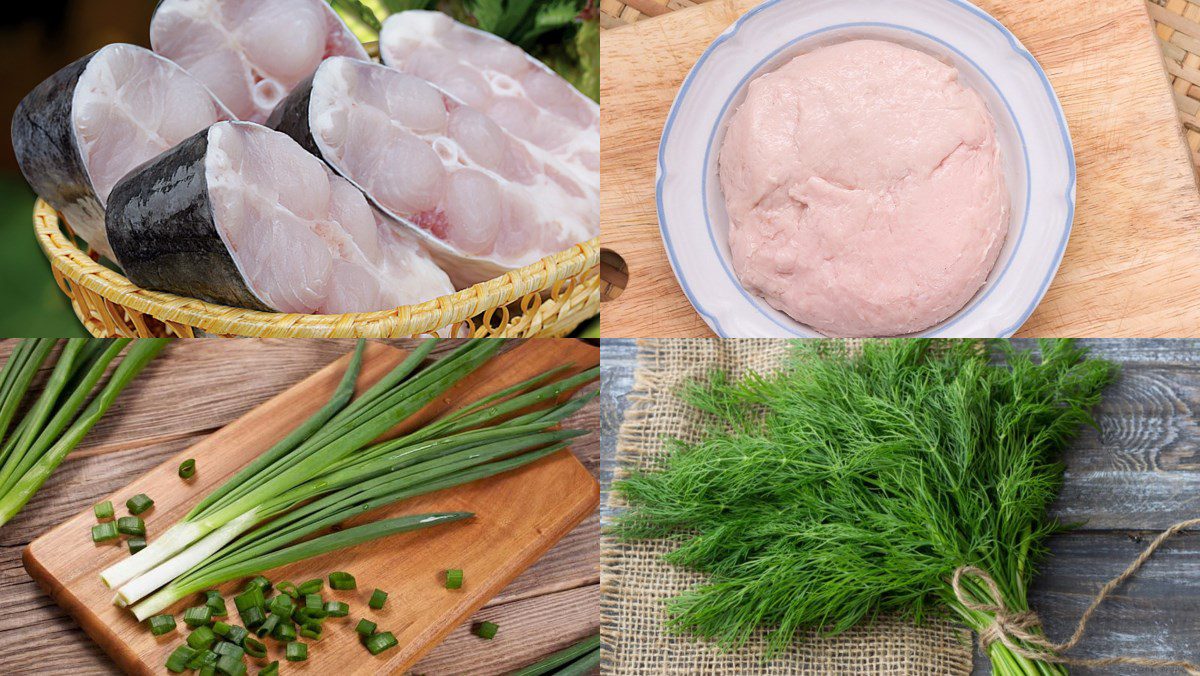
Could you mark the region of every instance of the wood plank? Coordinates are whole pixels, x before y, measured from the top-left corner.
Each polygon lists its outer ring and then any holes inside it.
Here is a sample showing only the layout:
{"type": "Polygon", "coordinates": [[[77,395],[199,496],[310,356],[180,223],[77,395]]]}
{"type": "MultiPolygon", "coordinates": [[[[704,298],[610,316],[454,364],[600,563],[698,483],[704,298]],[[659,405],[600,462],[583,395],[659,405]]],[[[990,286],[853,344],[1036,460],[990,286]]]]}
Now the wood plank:
{"type": "MultiPolygon", "coordinates": [[[[25,667],[57,673],[115,673],[113,665],[73,621],[34,586],[17,562],[20,549],[32,536],[90,506],[146,470],[181,451],[212,430],[352,348],[353,341],[187,341],[171,346],[135,387],[150,387],[161,396],[187,403],[191,380],[214,369],[221,376],[205,379],[205,397],[219,403],[214,412],[193,408],[173,406],[161,418],[151,396],[121,410],[117,429],[138,431],[149,423],[177,438],[123,449],[120,443],[91,444],[89,452],[72,454],[22,514],[0,531],[0,595],[15,602],[0,610],[0,661],[6,673],[21,673],[25,667]],[[240,397],[247,381],[262,376],[276,389],[247,404],[232,406],[227,403],[240,397]]],[[[597,521],[593,516],[491,601],[489,607],[511,604],[515,600],[533,601],[566,589],[596,588],[598,578],[597,521]]],[[[490,665],[531,662],[542,656],[534,642],[528,645],[509,642],[501,652],[493,649],[471,651],[481,673],[492,673],[490,665]]],[[[598,433],[579,438],[572,449],[586,466],[593,468],[599,463],[598,433]]],[[[591,403],[569,421],[570,425],[592,430],[598,427],[598,403],[591,403]]],[[[563,630],[581,631],[588,626],[563,618],[563,630]]],[[[0,340],[0,359],[7,355],[14,343],[0,340]]],[[[450,647],[439,646],[428,659],[435,659],[450,647]]],[[[439,353],[454,347],[454,340],[436,349],[439,353]]],[[[402,347],[413,341],[387,341],[402,347]]]]}
{"type": "MultiPolygon", "coordinates": [[[[1200,207],[1190,155],[1183,141],[1157,41],[1141,1],[1113,0],[1071,4],[1014,0],[983,0],[976,3],[1010,28],[1042,63],[1061,101],[1071,129],[1078,163],[1078,206],[1071,239],[1061,267],[1043,302],[1019,333],[1034,336],[1189,336],[1200,326],[1200,259],[1200,207]]],[[[655,203],[656,153],[665,118],[684,76],[714,37],[760,0],[719,0],[605,32],[601,48],[603,215],[603,246],[624,257],[631,277],[623,295],[604,304],[601,332],[608,337],[705,337],[713,335],[685,298],[671,269],[659,233],[655,203]]]]}

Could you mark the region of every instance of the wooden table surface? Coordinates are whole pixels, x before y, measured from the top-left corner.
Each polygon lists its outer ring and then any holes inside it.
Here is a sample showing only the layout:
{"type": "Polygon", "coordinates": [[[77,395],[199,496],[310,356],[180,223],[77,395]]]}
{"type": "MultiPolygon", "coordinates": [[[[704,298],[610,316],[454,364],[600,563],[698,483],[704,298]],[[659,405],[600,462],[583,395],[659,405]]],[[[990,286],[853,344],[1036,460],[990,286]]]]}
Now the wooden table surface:
{"type": "MultiPolygon", "coordinates": [[[[191,340],[175,342],[128,388],[84,442],[69,456],[18,517],[0,530],[0,673],[111,674],[119,671],[80,628],[32,582],[20,563],[21,550],[38,535],[93,503],[354,348],[353,341],[317,340],[244,340],[224,341],[191,340]]],[[[495,674],[521,667],[599,630],[599,516],[591,516],[417,665],[413,674],[495,674]],[[486,643],[469,633],[470,624],[483,620],[495,621],[502,628],[496,639],[486,643]]],[[[599,434],[593,433],[573,441],[573,451],[593,474],[599,470],[599,434]]],[[[593,401],[570,420],[569,425],[596,431],[600,406],[593,401]]],[[[0,360],[6,359],[15,341],[0,342],[0,360]]],[[[441,353],[453,345],[449,340],[436,351],[441,353]]],[[[403,347],[412,341],[386,341],[403,347]]]]}
{"type": "MultiPolygon", "coordinates": [[[[1067,522],[1087,521],[1081,529],[1052,538],[1049,555],[1029,597],[1053,640],[1064,640],[1101,585],[1121,572],[1159,531],[1200,511],[1200,340],[1087,340],[1094,353],[1122,364],[1122,377],[1109,389],[1097,415],[1100,430],[1086,429],[1065,456],[1067,471],[1063,490],[1053,514],[1067,522]]],[[[1176,536],[1098,610],[1082,643],[1070,655],[1080,657],[1100,657],[1121,654],[1200,661],[1200,533],[1186,533],[1176,536]]],[[[601,462],[602,520],[611,517],[607,492],[615,465],[616,436],[632,384],[637,345],[632,340],[605,340],[602,350],[601,462]]],[[[1104,671],[1072,668],[1072,674],[1138,674],[1165,673],[1122,668],[1104,671]]],[[[976,674],[988,674],[986,659],[976,655],[976,674]]]]}

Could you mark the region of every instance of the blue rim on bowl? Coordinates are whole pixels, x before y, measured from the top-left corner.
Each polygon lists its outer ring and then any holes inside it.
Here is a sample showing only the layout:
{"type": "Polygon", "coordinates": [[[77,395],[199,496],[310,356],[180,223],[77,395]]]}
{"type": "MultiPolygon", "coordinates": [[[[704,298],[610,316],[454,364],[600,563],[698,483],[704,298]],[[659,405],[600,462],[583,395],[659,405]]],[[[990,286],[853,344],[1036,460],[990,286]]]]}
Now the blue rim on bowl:
{"type": "MultiPolygon", "coordinates": [[[[1030,149],[1020,119],[997,82],[962,49],[939,37],[914,26],[882,21],[848,21],[824,25],[774,45],[749,68],[743,70],[736,84],[727,92],[722,91],[724,101],[714,119],[705,145],[699,187],[707,240],[728,281],[742,297],[734,309],[712,309],[692,283],[671,232],[668,209],[663,201],[669,176],[667,154],[679,112],[693,103],[688,97],[710,57],[764,12],[788,0],[769,0],[746,13],[706,49],[686,77],[668,115],[659,148],[656,187],[656,199],[660,230],[674,273],[691,304],[717,334],[726,337],[757,335],[728,330],[727,324],[750,316],[762,326],[764,319],[780,336],[813,337],[821,335],[771,308],[743,288],[728,263],[728,246],[713,223],[709,179],[715,173],[714,152],[721,140],[728,111],[754,77],[771,68],[763,68],[782,55],[817,39],[855,30],[878,30],[905,34],[936,45],[974,70],[992,89],[1005,110],[992,112],[1007,115],[1013,126],[1023,162],[1024,203],[1020,220],[1011,228],[1005,251],[983,288],[962,309],[921,336],[976,335],[969,320],[989,311],[987,300],[1010,271],[1030,223],[1033,171],[1030,165],[1030,149]]],[[[1032,67],[1047,97],[1039,104],[1049,103],[1058,127],[1067,174],[1063,203],[1066,219],[1044,273],[1024,284],[1022,290],[1024,309],[1001,328],[990,329],[987,334],[1006,337],[1016,332],[1039,304],[1056,273],[1069,238],[1074,215],[1076,170],[1073,148],[1062,107],[1045,73],[1031,53],[997,20],[964,0],[937,0],[942,4],[965,10],[1001,34],[1013,52],[1032,67]]],[[[718,188],[713,193],[723,215],[723,203],[718,188]]],[[[695,181],[689,177],[688,188],[693,189],[695,181]]],[[[705,94],[720,101],[711,90],[705,94]]],[[[697,269],[693,274],[711,272],[697,269]]]]}

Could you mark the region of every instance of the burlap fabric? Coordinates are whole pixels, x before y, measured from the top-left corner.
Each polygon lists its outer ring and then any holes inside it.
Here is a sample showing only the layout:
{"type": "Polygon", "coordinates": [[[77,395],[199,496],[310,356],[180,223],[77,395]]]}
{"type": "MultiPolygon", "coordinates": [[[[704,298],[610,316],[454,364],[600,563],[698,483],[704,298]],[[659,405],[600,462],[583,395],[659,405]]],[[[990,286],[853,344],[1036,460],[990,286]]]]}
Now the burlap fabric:
{"type": "MultiPolygon", "coordinates": [[[[602,573],[601,630],[605,645],[603,671],[606,675],[699,674],[827,675],[832,674],[968,674],[972,665],[971,633],[944,621],[929,621],[920,627],[901,621],[881,620],[834,637],[806,636],[777,658],[763,662],[762,642],[751,645],[735,654],[727,654],[706,643],[689,636],[671,634],[663,628],[665,600],[702,581],[702,576],[666,565],[660,557],[671,548],[664,540],[626,544],[602,537],[602,573]]],[[[677,395],[680,384],[719,369],[737,376],[749,370],[764,372],[777,368],[788,348],[787,341],[769,340],[644,340],[639,343],[638,367],[617,447],[618,479],[632,468],[654,468],[664,456],[662,439],[670,437],[693,441],[704,428],[704,416],[682,402],[677,395]]],[[[613,508],[624,506],[615,494],[609,499],[613,508]]]]}

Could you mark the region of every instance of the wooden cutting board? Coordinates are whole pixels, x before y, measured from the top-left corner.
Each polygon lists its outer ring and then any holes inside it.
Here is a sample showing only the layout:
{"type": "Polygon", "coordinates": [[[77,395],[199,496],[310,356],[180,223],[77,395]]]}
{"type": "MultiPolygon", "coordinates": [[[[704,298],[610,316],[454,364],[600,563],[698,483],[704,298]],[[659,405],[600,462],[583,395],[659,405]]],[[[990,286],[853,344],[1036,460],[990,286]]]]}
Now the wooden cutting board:
{"type": "MultiPolygon", "coordinates": [[[[440,511],[472,511],[474,520],[386,538],[270,571],[271,580],[299,582],[343,569],[357,578],[359,590],[348,592],[323,591],[325,599],[346,601],[351,607],[350,617],[327,620],[324,637],[311,645],[307,663],[284,663],[280,645],[267,639],[271,659],[279,659],[287,673],[377,674],[404,671],[598,507],[599,484],[570,452],[563,451],[515,471],[486,480],[413,499],[347,522],[350,526],[379,518],[440,511]],[[373,658],[358,641],[353,626],[363,616],[396,635],[400,646],[373,658]],[[445,590],[441,574],[447,568],[463,568],[465,581],[462,590],[445,590]],[[390,593],[384,610],[369,610],[367,600],[376,586],[390,593]]],[[[348,354],[110,496],[118,516],[127,514],[124,502],[141,492],[155,499],[155,507],[143,515],[151,538],[182,517],[194,503],[320,408],[333,392],[348,360],[348,354]],[[187,458],[200,458],[195,479],[187,484],[177,477],[178,464],[187,458]]],[[[23,552],[26,570],[128,674],[163,674],[166,657],[185,638],[182,630],[156,639],[127,612],[111,605],[112,593],[99,582],[99,572],[129,554],[125,546],[91,544],[90,528],[96,521],[90,508],[38,538],[23,552]]],[[[577,341],[530,341],[498,356],[395,430],[394,434],[415,428],[440,414],[559,365],[571,363],[574,373],[598,364],[599,350],[577,341]]],[[[368,349],[358,385],[360,390],[375,382],[405,357],[404,351],[373,343],[368,349]]],[[[231,597],[241,588],[237,581],[220,586],[232,617],[238,619],[231,597]]],[[[198,596],[170,609],[176,614],[200,601],[198,596]]]]}
{"type": "MultiPolygon", "coordinates": [[[[1063,263],[1043,302],[1018,334],[1026,336],[1194,336],[1200,327],[1200,200],[1155,36],[1141,0],[1093,0],[1089,2],[1030,0],[979,0],[975,3],[1005,24],[1042,63],[1063,105],[1074,141],[1078,168],[1077,215],[1063,263]]],[[[663,124],[683,78],[708,45],[739,16],[758,4],[758,0],[718,0],[604,32],[602,43],[602,246],[623,256],[628,268],[628,286],[618,298],[603,303],[602,334],[607,337],[700,337],[713,335],[682,293],[664,251],[656,216],[654,182],[657,148],[663,124]]]]}

